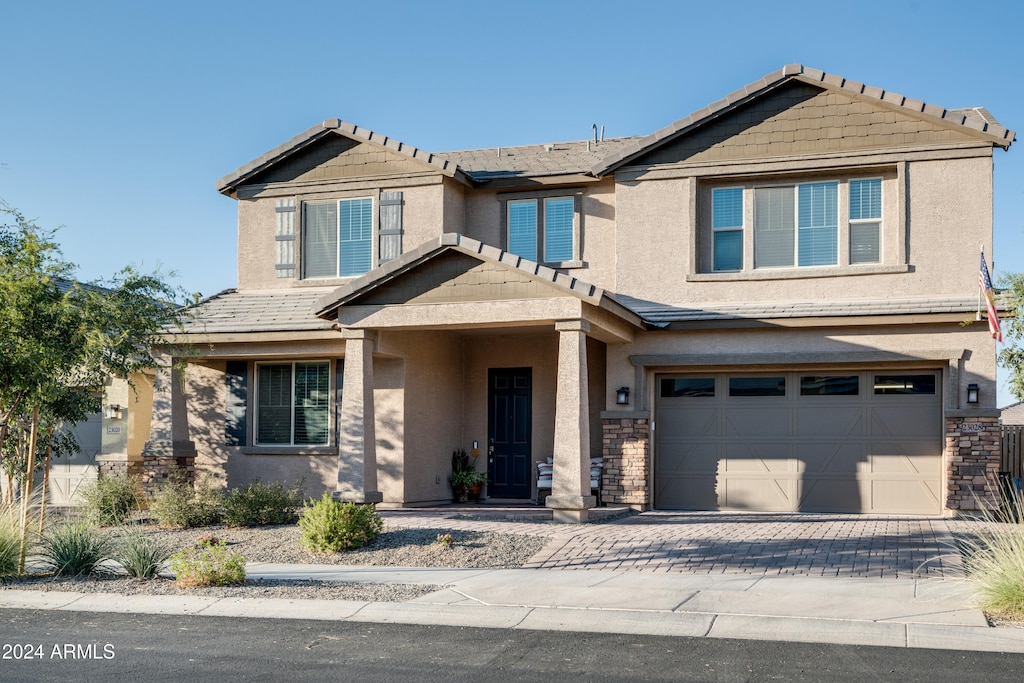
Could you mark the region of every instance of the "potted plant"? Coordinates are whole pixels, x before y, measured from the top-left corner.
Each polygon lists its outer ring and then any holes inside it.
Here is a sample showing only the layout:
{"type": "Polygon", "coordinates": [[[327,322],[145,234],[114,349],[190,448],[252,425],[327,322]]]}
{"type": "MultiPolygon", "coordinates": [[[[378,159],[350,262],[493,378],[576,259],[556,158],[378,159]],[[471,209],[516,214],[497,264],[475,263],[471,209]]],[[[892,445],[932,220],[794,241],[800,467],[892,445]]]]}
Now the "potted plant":
{"type": "Polygon", "coordinates": [[[457,449],[452,456],[452,473],[449,478],[454,492],[456,502],[466,503],[474,489],[477,499],[484,483],[486,483],[486,475],[476,470],[475,465],[464,449],[457,449]]]}

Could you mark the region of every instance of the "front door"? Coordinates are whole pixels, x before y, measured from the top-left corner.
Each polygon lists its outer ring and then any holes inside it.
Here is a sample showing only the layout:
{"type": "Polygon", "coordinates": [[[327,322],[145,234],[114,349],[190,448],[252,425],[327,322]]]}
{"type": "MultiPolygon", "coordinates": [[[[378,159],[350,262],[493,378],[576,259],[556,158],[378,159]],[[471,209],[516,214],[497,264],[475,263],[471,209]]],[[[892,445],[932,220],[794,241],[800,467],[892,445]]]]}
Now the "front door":
{"type": "Polygon", "coordinates": [[[502,368],[488,370],[489,389],[488,434],[489,455],[488,462],[488,496],[499,498],[528,498],[531,494],[530,472],[532,414],[531,405],[531,368],[502,368]]]}

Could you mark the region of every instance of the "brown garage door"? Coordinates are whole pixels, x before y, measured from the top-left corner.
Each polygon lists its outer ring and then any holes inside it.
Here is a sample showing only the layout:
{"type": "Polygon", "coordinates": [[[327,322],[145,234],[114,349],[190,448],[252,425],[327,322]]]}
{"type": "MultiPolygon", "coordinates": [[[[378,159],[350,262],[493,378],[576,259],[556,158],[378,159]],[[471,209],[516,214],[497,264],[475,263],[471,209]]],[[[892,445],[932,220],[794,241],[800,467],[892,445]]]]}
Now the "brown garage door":
{"type": "Polygon", "coordinates": [[[662,375],[657,378],[655,436],[655,507],[662,509],[743,509],[767,511],[806,511],[935,514],[941,513],[942,451],[941,383],[938,371],[884,371],[790,372],[751,374],[662,375]]]}

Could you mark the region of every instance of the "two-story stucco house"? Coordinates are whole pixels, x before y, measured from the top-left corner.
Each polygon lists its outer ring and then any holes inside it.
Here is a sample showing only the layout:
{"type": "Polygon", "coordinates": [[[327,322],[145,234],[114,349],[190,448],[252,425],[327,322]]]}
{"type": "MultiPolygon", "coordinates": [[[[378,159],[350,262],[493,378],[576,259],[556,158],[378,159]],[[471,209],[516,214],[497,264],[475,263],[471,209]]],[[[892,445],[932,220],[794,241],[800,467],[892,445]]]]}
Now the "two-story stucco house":
{"type": "Polygon", "coordinates": [[[553,487],[545,502],[560,520],[584,520],[593,504],[588,459],[604,457],[603,499],[640,508],[938,514],[974,505],[998,463],[994,343],[977,313],[979,244],[991,253],[994,148],[1008,149],[1015,136],[983,109],[945,109],[798,65],[789,65],[646,137],[430,153],[341,120],[326,120],[221,179],[216,189],[238,201],[238,287],[205,300],[186,334],[171,339],[166,353],[189,361],[181,382],[155,398],[153,432],[144,454],[152,477],[169,463],[189,461],[236,484],[303,477],[308,491],[392,506],[414,506],[450,500],[449,466],[452,449],[479,445],[493,498],[528,499],[535,495],[536,462],[554,458],[553,487]],[[977,385],[979,401],[968,405],[968,385],[977,385]]]}

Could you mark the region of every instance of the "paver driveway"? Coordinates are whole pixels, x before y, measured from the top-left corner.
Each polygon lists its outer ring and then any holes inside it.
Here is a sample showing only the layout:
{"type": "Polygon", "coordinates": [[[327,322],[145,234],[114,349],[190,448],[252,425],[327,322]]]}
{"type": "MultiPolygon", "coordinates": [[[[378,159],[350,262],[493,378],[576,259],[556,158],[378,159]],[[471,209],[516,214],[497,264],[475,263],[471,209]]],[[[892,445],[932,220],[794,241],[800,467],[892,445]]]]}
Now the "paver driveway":
{"type": "MultiPolygon", "coordinates": [[[[383,514],[391,522],[405,526],[440,525],[456,529],[497,531],[549,536],[551,540],[526,567],[553,569],[605,569],[651,572],[677,572],[707,574],[738,573],[767,576],[786,575],[892,578],[962,578],[962,564],[947,521],[941,518],[795,513],[648,512],[598,524],[562,525],[496,520],[496,513],[480,505],[478,514],[465,508],[447,511],[443,508],[383,514]]],[[[509,514],[514,519],[523,519],[523,514],[509,514]]]]}

